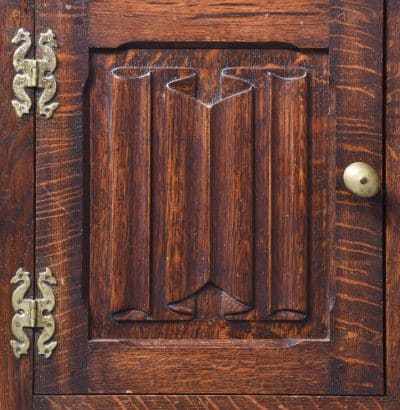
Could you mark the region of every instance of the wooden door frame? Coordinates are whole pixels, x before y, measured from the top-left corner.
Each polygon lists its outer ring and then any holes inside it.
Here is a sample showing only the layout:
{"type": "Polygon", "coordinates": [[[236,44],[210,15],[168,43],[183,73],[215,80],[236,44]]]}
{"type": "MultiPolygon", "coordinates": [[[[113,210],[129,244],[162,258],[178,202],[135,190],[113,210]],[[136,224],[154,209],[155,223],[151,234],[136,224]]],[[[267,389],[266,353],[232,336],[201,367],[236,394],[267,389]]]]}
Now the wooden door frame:
{"type": "MultiPolygon", "coordinates": [[[[82,190],[83,180],[79,167],[81,162],[83,126],[80,122],[83,103],[79,97],[73,97],[73,91],[80,93],[83,85],[81,80],[73,82],[75,68],[85,78],[88,58],[85,38],[87,23],[86,7],[82,1],[72,1],[52,0],[48,1],[0,0],[0,5],[5,12],[1,17],[6,28],[1,39],[0,47],[3,64],[3,98],[0,105],[4,114],[0,158],[4,158],[0,176],[1,192],[5,194],[1,209],[9,210],[0,229],[2,236],[7,238],[7,244],[2,246],[3,271],[8,272],[0,277],[5,296],[0,301],[0,324],[2,329],[9,329],[11,310],[9,304],[12,290],[8,283],[9,271],[22,264],[28,269],[33,270],[33,189],[34,185],[33,168],[34,161],[33,146],[33,116],[18,121],[10,113],[12,68],[11,61],[13,50],[8,44],[17,28],[21,26],[34,30],[32,5],[36,4],[36,32],[44,27],[51,27],[64,39],[59,54],[59,60],[68,55],[67,61],[74,69],[68,68],[70,83],[69,103],[64,110],[69,119],[62,118],[64,134],[71,138],[71,144],[64,153],[64,158],[74,178],[74,185],[77,195],[68,206],[69,213],[64,222],[72,225],[75,221],[73,216],[82,213],[83,194],[82,190]],[[17,222],[9,211],[19,209],[17,222]],[[17,195],[22,189],[25,195],[17,195]],[[58,14],[58,10],[63,10],[63,15],[58,14]]],[[[345,404],[350,409],[359,407],[370,408],[398,408],[400,401],[400,316],[400,278],[398,274],[400,270],[400,183],[400,103],[398,67],[400,59],[400,26],[400,6],[396,0],[386,0],[386,150],[384,156],[386,163],[385,185],[386,193],[386,396],[380,396],[243,396],[140,395],[115,396],[57,395],[34,395],[34,407],[42,409],[89,404],[99,409],[120,405],[130,408],[134,405],[162,408],[198,408],[210,406],[221,407],[226,406],[275,408],[279,406],[310,408],[342,408],[345,404]]],[[[0,343],[3,351],[8,351],[6,361],[0,361],[0,404],[3,409],[30,408],[32,395],[32,356],[27,356],[21,361],[15,360],[8,346],[10,333],[4,330],[0,343]]],[[[333,28],[341,38],[351,38],[351,28],[346,28],[356,21],[356,6],[351,2],[332,0],[333,7],[331,13],[333,28]]],[[[66,357],[67,365],[73,365],[81,382],[79,386],[71,386],[71,390],[85,392],[85,363],[79,363],[80,357],[79,352],[74,352],[76,357],[66,357]]],[[[368,5],[363,23],[366,27],[379,17],[381,1],[375,0],[368,5]]],[[[63,292],[71,305],[85,313],[79,287],[72,292],[63,292]]],[[[82,264],[78,250],[69,253],[66,257],[65,267],[67,271],[82,264]]],[[[80,337],[85,338],[86,328],[71,331],[70,339],[78,348],[80,337]]],[[[365,42],[359,45],[359,57],[361,63],[368,52],[365,42]]],[[[61,176],[56,176],[53,189],[57,193],[63,184],[61,176]]],[[[47,136],[52,137],[52,126],[46,128],[47,136]]],[[[46,127],[38,123],[39,136],[46,127]]],[[[77,315],[77,310],[71,310],[68,315],[77,315]]],[[[38,170],[36,177],[40,183],[41,174],[38,170]]],[[[67,283],[66,288],[73,288],[74,283],[67,283]]],[[[36,232],[40,239],[40,225],[36,232]]]]}
{"type": "Polygon", "coordinates": [[[14,49],[11,40],[20,26],[34,32],[34,2],[29,0],[0,0],[0,24],[3,28],[0,37],[1,81],[0,88],[1,92],[0,107],[1,124],[0,149],[0,234],[1,241],[0,252],[1,273],[0,279],[0,409],[29,409],[32,405],[33,356],[32,351],[21,360],[16,359],[10,346],[11,332],[11,320],[14,314],[11,304],[11,295],[14,288],[9,281],[20,266],[32,273],[34,272],[34,116],[26,116],[21,119],[17,118],[11,104],[12,94],[12,82],[15,73],[12,64],[14,49]]]}

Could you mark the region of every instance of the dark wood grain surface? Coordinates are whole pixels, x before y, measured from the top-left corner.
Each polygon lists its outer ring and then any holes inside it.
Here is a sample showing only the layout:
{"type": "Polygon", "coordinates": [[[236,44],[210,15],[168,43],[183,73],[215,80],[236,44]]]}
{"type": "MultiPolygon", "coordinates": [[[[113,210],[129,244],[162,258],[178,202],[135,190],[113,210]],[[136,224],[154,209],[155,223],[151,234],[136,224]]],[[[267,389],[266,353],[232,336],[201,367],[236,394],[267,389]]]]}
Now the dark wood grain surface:
{"type": "MultiPolygon", "coordinates": [[[[382,143],[382,98],[383,70],[381,57],[383,10],[381,2],[358,3],[334,0],[330,11],[331,40],[327,32],[328,5],[318,1],[316,14],[309,9],[311,3],[288,2],[289,17],[279,17],[278,9],[266,15],[245,9],[239,14],[217,12],[220,27],[229,19],[232,30],[212,32],[212,41],[240,41],[232,28],[245,18],[252,20],[254,30],[243,34],[243,41],[287,41],[301,46],[326,47],[330,41],[331,69],[331,112],[337,112],[337,170],[322,161],[314,164],[314,176],[332,169],[331,175],[313,179],[312,203],[319,209],[335,202],[332,191],[323,191],[324,181],[337,178],[336,237],[324,234],[332,231],[330,223],[320,231],[314,225],[310,228],[315,242],[327,246],[336,242],[336,262],[329,261],[327,252],[312,266],[336,266],[336,276],[330,277],[331,299],[314,294],[315,277],[310,277],[308,301],[329,302],[332,309],[332,349],[330,393],[352,393],[385,392],[386,396],[350,396],[194,395],[34,396],[34,408],[45,409],[92,407],[97,409],[130,408],[242,408],[399,409],[399,365],[400,325],[398,317],[399,305],[399,212],[400,108],[399,41],[400,6],[396,0],[387,0],[387,92],[386,121],[387,143],[385,152],[382,143]],[[382,158],[386,159],[385,193],[372,201],[358,200],[343,190],[340,173],[348,163],[360,159],[370,163],[381,171],[382,158]],[[383,217],[380,205],[386,197],[386,323],[383,319],[382,260],[383,217]],[[383,330],[386,330],[386,374],[383,374],[383,330]],[[276,18],[277,24],[268,24],[260,39],[260,29],[266,18],[276,18]],[[325,194],[314,194],[314,189],[325,194]]],[[[89,159],[83,137],[87,119],[82,96],[86,78],[87,48],[86,10],[80,2],[58,0],[36,2],[37,34],[51,26],[59,40],[60,80],[58,99],[62,104],[54,119],[46,122],[38,117],[37,178],[37,269],[51,266],[63,288],[57,288],[59,304],[56,310],[59,346],[51,360],[37,359],[35,387],[37,393],[88,393],[86,369],[87,327],[85,306],[88,300],[88,271],[82,249],[88,250],[87,232],[88,224],[85,197],[88,187],[84,179],[84,159],[89,159]]],[[[33,1],[3,1],[0,19],[5,29],[0,39],[3,78],[2,127],[0,146],[1,232],[7,238],[1,248],[3,274],[0,280],[0,328],[8,330],[11,318],[9,277],[19,265],[33,271],[33,229],[34,173],[33,116],[17,120],[10,105],[13,72],[11,62],[13,47],[8,43],[20,25],[33,30],[33,1]]],[[[190,22],[196,12],[200,14],[192,39],[181,3],[175,14],[160,21],[153,9],[132,13],[134,2],[126,0],[128,11],[123,17],[116,2],[109,13],[104,1],[92,2],[90,42],[97,47],[114,46],[135,41],[147,41],[155,26],[142,24],[144,17],[167,28],[168,18],[178,17],[173,31],[160,30],[160,41],[183,41],[178,32],[185,32],[189,41],[205,41],[206,29],[212,19],[202,9],[189,11],[190,22]],[[140,29],[135,31],[130,23],[113,36],[113,16],[122,23],[135,21],[140,29]],[[97,29],[99,21],[105,29],[97,29]]],[[[6,409],[30,409],[32,368],[29,356],[16,362],[9,347],[10,331],[3,331],[0,345],[6,354],[0,356],[0,407],[6,409]]],[[[287,335],[326,334],[328,316],[319,316],[314,324],[323,324],[322,328],[308,328],[307,332],[278,323],[271,325],[278,338],[287,335]]],[[[100,386],[106,379],[104,368],[92,374],[94,385],[100,386]]],[[[315,134],[327,128],[322,119],[311,123],[315,134]]],[[[322,139],[326,158],[332,152],[325,135],[322,139]]],[[[107,363],[107,368],[117,370],[119,366],[117,358],[107,363]]],[[[309,148],[308,155],[318,155],[317,141],[309,148]]],[[[122,348],[128,361],[132,360],[127,345],[122,348]]],[[[163,373],[172,379],[173,375],[165,366],[163,373]]],[[[114,334],[131,332],[114,328],[114,334]]],[[[99,304],[104,303],[104,295],[99,295],[99,304]]],[[[233,8],[241,7],[236,2],[230,2],[233,8]]],[[[322,222],[322,213],[314,219],[322,222]]],[[[138,310],[146,306],[146,297],[138,310]]],[[[115,310],[122,296],[117,296],[115,310]]],[[[316,106],[321,97],[314,97],[316,106]]]]}
{"type": "Polygon", "coordinates": [[[111,138],[113,157],[111,166],[112,170],[112,217],[110,239],[112,250],[111,270],[115,273],[112,285],[111,304],[115,317],[128,314],[132,317],[136,315],[145,315],[149,313],[150,305],[150,234],[150,148],[151,138],[150,129],[151,125],[149,112],[151,99],[150,90],[151,77],[147,75],[134,79],[131,73],[123,73],[123,69],[114,73],[112,89],[112,108],[111,121],[112,125],[111,138]],[[127,270],[128,265],[136,275],[129,275],[127,270]],[[134,306],[129,306],[126,301],[134,300],[134,306]],[[136,104],[138,109],[131,110],[136,104]]]}
{"type": "MultiPolygon", "coordinates": [[[[335,182],[329,180],[332,152],[329,144],[328,121],[327,54],[318,52],[302,53],[287,50],[221,49],[202,50],[195,48],[186,50],[131,50],[114,53],[97,51],[92,54],[91,106],[95,107],[101,97],[102,105],[91,114],[91,220],[90,289],[91,333],[93,338],[161,338],[229,338],[326,337],[328,322],[328,293],[329,227],[332,223],[328,199],[335,182]],[[119,162],[118,133],[111,131],[120,121],[109,116],[110,108],[118,115],[125,111],[128,98],[120,101],[121,108],[113,108],[111,72],[123,72],[127,80],[138,83],[150,76],[152,102],[150,112],[138,102],[130,106],[143,111],[139,118],[151,115],[151,160],[148,165],[151,177],[149,207],[150,221],[142,217],[135,230],[128,222],[132,209],[127,203],[118,212],[121,224],[113,225],[114,205],[127,198],[114,199],[120,188],[115,188],[109,169],[125,169],[125,162],[119,162]],[[147,246],[139,239],[148,222],[152,228],[149,272],[136,269],[133,261],[142,260],[140,247],[130,247],[129,257],[119,258],[113,254],[127,248],[128,235],[136,235],[139,246],[147,246]],[[142,284],[140,299],[131,302],[122,283],[142,284]],[[137,302],[147,293],[151,294],[151,314],[138,312],[137,302]],[[197,87],[188,94],[172,92],[164,85],[176,76],[183,78],[174,82],[174,87],[197,87]],[[115,312],[109,301],[119,299],[121,312],[115,312]],[[119,322],[143,318],[147,322],[115,323],[116,313],[119,322]],[[162,69],[171,65],[193,69],[162,69]],[[115,228],[116,234],[111,244],[108,239],[115,228]],[[149,70],[128,67],[156,67],[149,70]],[[224,321],[226,315],[237,324],[224,321]],[[146,273],[151,279],[138,279],[146,273]],[[119,266],[110,267],[114,259],[119,266]],[[222,69],[236,66],[244,69],[222,69]]],[[[141,175],[145,186],[144,169],[130,164],[130,175],[141,175]]]]}
{"type": "Polygon", "coordinates": [[[49,120],[36,116],[36,265],[37,271],[49,266],[59,284],[55,287],[56,297],[56,338],[58,345],[51,358],[35,357],[35,372],[34,389],[36,393],[45,392],[61,392],[70,393],[87,392],[86,376],[87,322],[83,276],[82,277],[84,244],[82,235],[84,221],[83,204],[84,181],[83,176],[83,140],[85,121],[83,114],[83,92],[88,67],[86,39],[86,12],[85,3],[81,1],[39,0],[35,2],[36,12],[36,23],[35,28],[37,35],[51,27],[55,34],[58,42],[57,57],[57,100],[60,105],[54,117],[49,120]]]}
{"type": "MultiPolygon", "coordinates": [[[[32,116],[25,116],[21,119],[17,118],[11,102],[13,98],[12,83],[15,73],[12,63],[13,54],[17,46],[10,43],[17,31],[22,26],[33,33],[34,21],[33,1],[20,0],[1,0],[0,5],[0,26],[2,27],[0,37],[0,71],[1,75],[0,88],[1,97],[0,102],[0,234],[1,241],[0,252],[0,406],[2,410],[12,410],[30,408],[32,399],[32,347],[28,355],[24,355],[19,359],[15,359],[10,343],[11,337],[11,321],[14,314],[11,304],[11,295],[16,286],[9,283],[11,278],[20,266],[34,274],[34,245],[33,241],[34,229],[34,122],[32,116]]],[[[31,339],[32,330],[25,331],[31,339]]]]}
{"type": "Polygon", "coordinates": [[[386,227],[386,332],[386,384],[387,394],[396,399],[396,404],[400,409],[400,319],[399,315],[400,309],[400,274],[400,189],[400,65],[400,3],[395,0],[388,0],[387,5],[387,36],[386,40],[387,54],[387,61],[386,70],[387,75],[386,90],[386,149],[385,154],[386,164],[386,227]]]}
{"type": "Polygon", "coordinates": [[[311,208],[308,203],[312,186],[312,181],[309,177],[308,173],[315,175],[313,168],[313,159],[309,152],[309,147],[315,143],[308,133],[310,122],[315,121],[310,117],[308,87],[308,79],[306,73],[300,72],[293,75],[296,81],[291,82],[279,77],[271,84],[272,90],[271,103],[277,108],[271,111],[271,143],[270,186],[269,191],[272,199],[270,224],[271,226],[270,241],[271,312],[274,318],[288,320],[292,318],[303,319],[307,317],[308,291],[308,275],[314,275],[313,271],[308,269],[309,245],[309,221],[308,216],[311,208]]]}
{"type": "Polygon", "coordinates": [[[89,357],[90,387],[91,392],[125,391],[132,384],[142,392],[151,392],[150,385],[158,392],[225,392],[229,389],[275,392],[304,391],[315,392],[328,386],[326,344],[328,318],[327,277],[329,208],[329,164],[324,161],[329,155],[327,111],[328,107],[327,54],[318,52],[302,53],[287,50],[221,49],[195,49],[96,51],[91,55],[91,188],[90,295],[91,337],[89,357]],[[139,175],[147,186],[146,174],[150,172],[150,208],[151,244],[149,272],[134,267],[130,260],[142,261],[140,249],[131,247],[125,259],[115,257],[129,242],[129,235],[141,236],[148,220],[142,218],[134,230],[129,223],[132,210],[128,203],[114,211],[113,206],[126,198],[115,184],[115,173],[125,169],[130,154],[123,142],[126,131],[135,132],[135,124],[115,130],[132,119],[125,105],[130,101],[132,110],[142,110],[136,118],[151,124],[151,162],[139,168],[129,163],[129,175],[139,175]],[[130,301],[124,283],[142,285],[141,298],[150,294],[150,309],[139,309],[138,300],[130,301]],[[237,339],[322,338],[315,342],[283,340],[269,350],[269,344],[255,343],[247,345],[237,339]],[[271,371],[282,359],[281,353],[287,358],[277,369],[288,374],[284,383],[272,377],[262,363],[272,363],[271,371]],[[151,106],[132,101],[141,89],[145,95],[141,102],[151,99],[151,106]],[[170,339],[170,341],[130,343],[126,339],[145,339],[170,339]],[[185,382],[174,383],[171,376],[177,372],[185,375],[185,382]],[[125,370],[120,374],[117,358],[123,351],[125,370]],[[278,219],[280,206],[287,201],[283,219],[278,219]],[[116,84],[115,75],[125,78],[123,88],[116,84]],[[121,302],[116,312],[109,302],[117,299],[121,302]],[[312,247],[313,254],[309,271],[307,258],[312,247]],[[319,241],[309,241],[309,228],[319,241]],[[106,361],[108,371],[98,373],[106,361]],[[115,225],[116,212],[123,223],[115,225]],[[181,339],[200,339],[189,344],[181,339]],[[215,343],[215,339],[224,339],[226,344],[215,343]],[[145,272],[151,279],[139,279],[145,272]],[[154,366],[163,357],[163,366],[154,366]],[[297,252],[287,258],[294,246],[297,252]],[[254,217],[260,222],[255,230],[254,217]]]}
{"type": "Polygon", "coordinates": [[[90,47],[114,47],[133,42],[176,42],[180,43],[195,42],[218,42],[289,43],[301,48],[327,48],[329,41],[329,0],[292,0],[268,2],[257,0],[247,3],[240,0],[222,1],[207,0],[199,2],[180,0],[173,2],[162,0],[144,3],[139,0],[119,0],[110,2],[102,1],[90,1],[89,28],[90,47]]]}
{"type": "Polygon", "coordinates": [[[90,393],[106,393],[111,390],[121,394],[125,393],[162,394],[189,394],[193,393],[206,394],[210,392],[221,394],[232,392],[239,394],[260,394],[304,392],[304,394],[328,394],[330,385],[329,380],[329,342],[320,341],[300,342],[283,340],[279,341],[240,341],[230,340],[226,341],[152,340],[154,341],[94,341],[90,343],[89,359],[90,393]]]}
{"type": "Polygon", "coordinates": [[[179,409],[198,410],[206,410],[210,409],[221,410],[241,409],[278,410],[308,410],[312,409],[329,410],[399,410],[398,401],[390,397],[364,396],[366,397],[346,396],[284,396],[262,395],[142,395],[98,396],[93,395],[89,396],[35,396],[35,410],[59,410],[67,408],[87,407],[99,410],[127,410],[136,409],[151,410],[155,409],[162,410],[175,410],[179,409]]]}
{"type": "MultiPolygon", "coordinates": [[[[276,355],[266,348],[260,356],[266,360],[256,365],[262,370],[287,372],[287,391],[275,380],[263,380],[245,371],[235,384],[234,371],[256,368],[248,347],[265,342],[256,340],[240,340],[245,347],[239,354],[227,346],[237,341],[221,340],[221,354],[216,363],[205,349],[193,348],[182,341],[170,340],[170,351],[160,347],[164,342],[123,342],[142,331],[140,338],[168,335],[171,340],[181,335],[187,321],[180,321],[171,333],[168,323],[133,327],[131,322],[113,323],[107,315],[109,283],[105,275],[96,284],[90,283],[91,337],[113,338],[116,342],[93,340],[90,344],[90,381],[91,391],[112,391],[136,393],[122,384],[142,373],[144,378],[136,380],[141,391],[163,393],[192,392],[190,383],[196,381],[195,392],[212,392],[209,363],[214,363],[227,378],[230,389],[236,392],[296,392],[300,366],[308,391],[338,394],[383,394],[385,382],[383,370],[383,232],[382,195],[372,200],[358,200],[343,189],[341,175],[345,166],[356,160],[365,160],[381,172],[383,152],[382,137],[383,78],[382,74],[383,4],[377,1],[366,4],[337,0],[331,2],[330,21],[330,85],[331,135],[337,135],[335,140],[328,137],[326,116],[318,115],[315,121],[310,120],[311,134],[320,131],[322,136],[307,147],[309,159],[326,156],[306,170],[309,179],[306,185],[299,174],[292,179],[308,190],[313,218],[309,233],[318,262],[298,258],[301,266],[311,266],[318,273],[307,276],[309,295],[300,297],[292,306],[300,306],[300,312],[309,309],[310,320],[300,325],[276,322],[268,324],[270,333],[220,332],[221,324],[200,335],[199,339],[238,339],[250,333],[253,339],[328,336],[330,340],[295,344],[283,351],[284,341],[276,341],[276,355]],[[309,373],[296,349],[311,349],[308,355],[320,373],[309,373]],[[226,354],[239,360],[239,367],[224,367],[226,354]],[[325,345],[331,347],[329,372],[325,358],[325,345]],[[336,195],[325,183],[335,180],[338,189],[336,195]],[[326,293],[327,286],[319,293],[318,280],[325,285],[329,282],[330,297],[326,293]],[[329,258],[329,245],[335,246],[336,258],[329,258]],[[177,380],[177,368],[185,377],[181,385],[177,380]],[[329,281],[325,274],[319,267],[331,268],[329,281]],[[157,380],[151,370],[158,370],[164,379],[157,380]],[[123,365],[111,345],[123,355],[123,365]],[[185,361],[176,363],[179,353],[183,353],[185,361]],[[285,366],[294,366],[297,382],[289,369],[285,366]],[[245,377],[252,382],[246,391],[245,377]],[[145,369],[137,362],[140,355],[145,369]],[[335,231],[332,221],[336,217],[335,231]]],[[[88,277],[109,265],[109,252],[104,253],[103,246],[107,241],[106,236],[94,246],[92,240],[90,271],[87,265],[87,214],[81,203],[88,186],[82,182],[82,155],[88,149],[82,138],[82,89],[86,76],[86,66],[78,63],[86,60],[84,11],[79,4],[54,0],[52,4],[41,2],[38,20],[43,27],[45,17],[58,26],[65,52],[72,51],[75,71],[62,67],[60,96],[71,111],[61,111],[60,119],[38,128],[38,158],[42,166],[37,171],[39,199],[47,204],[40,208],[44,219],[38,223],[38,260],[58,269],[64,286],[58,311],[66,330],[59,336],[64,349],[58,356],[45,364],[38,360],[40,375],[36,380],[37,391],[43,393],[86,392],[88,388],[85,357],[87,324],[84,309],[88,292],[88,277]],[[47,141],[61,148],[72,142],[71,149],[60,148],[66,155],[50,155],[44,148],[47,141]],[[84,234],[76,228],[85,221],[84,234]]],[[[241,407],[250,400],[253,407],[295,406],[328,408],[396,408],[397,399],[380,397],[352,398],[339,397],[235,396],[102,396],[107,405],[133,406],[138,399],[143,406],[164,408],[207,405],[218,408],[241,407]]],[[[133,13],[134,1],[124,2],[126,13],[117,8],[119,3],[92,2],[90,21],[90,40],[92,45],[101,48],[147,40],[152,25],[140,24],[144,12],[140,8],[133,13]],[[121,22],[119,34],[110,28],[121,22]],[[136,30],[124,20],[137,23],[136,30]]],[[[100,161],[90,168],[92,188],[91,211],[112,205],[109,189],[112,180],[107,173],[109,146],[102,126],[107,123],[101,109],[109,107],[107,82],[101,83],[95,75],[90,85],[97,91],[91,95],[91,126],[96,135],[98,146],[91,144],[91,158],[100,161]],[[93,199],[99,174],[104,177],[103,193],[93,199]]],[[[158,50],[138,50],[126,48],[116,52],[109,50],[98,50],[92,54],[91,74],[133,61],[139,66],[162,65],[158,50]]],[[[271,53],[277,63],[279,53],[293,54],[290,61],[301,62],[314,70],[327,70],[326,52],[266,50],[259,44],[250,62],[265,61],[261,55],[271,53]]],[[[323,31],[305,24],[290,41],[276,28],[257,41],[284,41],[316,47],[326,47],[328,43],[323,31]]],[[[215,52],[209,44],[210,51],[199,71],[205,99],[212,97],[216,82],[207,65],[213,62],[216,71],[227,63],[227,55],[219,49],[215,52]]],[[[155,21],[160,28],[160,41],[210,41],[204,37],[209,18],[200,10],[204,27],[193,25],[193,39],[189,34],[182,40],[162,29],[168,22],[168,14],[155,21]]],[[[233,38],[224,36],[218,28],[225,18],[217,9],[211,41],[252,41],[255,32],[243,29],[233,38]]],[[[397,356],[396,332],[389,329],[393,341],[388,344],[388,391],[397,393],[396,380],[399,371],[391,361],[397,356]]],[[[172,152],[174,161],[164,164],[175,168],[182,179],[168,181],[176,187],[197,176],[193,169],[177,160],[178,156],[172,152]]],[[[396,233],[388,229],[388,254],[394,255],[387,266],[389,274],[396,269],[398,245],[393,244],[396,233]]],[[[181,8],[175,13],[177,20],[174,29],[186,34],[187,25],[181,15],[192,18],[194,10],[181,8]]],[[[394,209],[397,199],[395,184],[397,172],[388,178],[388,209],[394,209]]],[[[36,398],[38,407],[65,405],[65,396],[36,398]]],[[[110,212],[91,226],[93,236],[110,229],[110,212]]],[[[387,153],[388,169],[395,167],[398,149],[393,133],[387,153]]],[[[388,326],[393,329],[397,324],[394,312],[398,305],[388,299],[388,326]]],[[[179,60],[180,50],[169,49],[169,62],[189,67],[186,59],[179,60]]],[[[310,99],[315,107],[324,102],[326,91],[311,92],[310,99]]],[[[394,296],[398,281],[389,275],[387,296],[394,296]]],[[[392,80],[387,85],[395,91],[391,95],[396,103],[396,69],[392,67],[392,80]]],[[[180,147],[187,152],[199,147],[193,138],[180,147]]],[[[325,4],[309,21],[320,22],[327,9],[325,4]]],[[[82,403],[102,405],[99,397],[87,397],[82,403]]],[[[189,247],[179,257],[179,263],[193,257],[189,247]]],[[[387,48],[396,56],[392,43],[398,34],[394,29],[387,48]]],[[[389,17],[397,16],[397,6],[389,2],[389,17]]],[[[240,180],[238,188],[229,198],[242,198],[240,180]]],[[[213,387],[219,392],[226,391],[220,380],[213,387]]],[[[388,110],[388,118],[396,122],[397,112],[388,110]]],[[[280,287],[275,295],[290,294],[290,290],[280,287]]],[[[288,13],[302,3],[288,3],[288,13]]],[[[300,275],[297,287],[306,289],[300,275]]],[[[161,175],[164,168],[160,165],[154,175],[161,175]]],[[[235,131],[233,123],[229,130],[234,138],[235,131]]],[[[222,140],[218,148],[227,151],[222,140]]],[[[300,211],[306,202],[300,199],[300,211]]],[[[154,14],[153,4],[147,9],[154,14]]],[[[183,205],[178,200],[176,210],[183,205]]]]}
{"type": "Polygon", "coordinates": [[[371,165],[381,174],[382,170],[383,142],[382,114],[383,94],[383,5],[377,1],[367,3],[339,0],[331,3],[331,65],[332,93],[335,99],[336,133],[336,229],[335,234],[336,264],[331,303],[332,313],[331,331],[332,349],[331,355],[332,393],[349,394],[367,394],[371,391],[384,393],[383,343],[384,304],[383,285],[383,213],[382,194],[369,200],[356,197],[344,188],[342,174],[346,166],[356,161],[363,161],[371,165]]]}
{"type": "Polygon", "coordinates": [[[212,108],[210,126],[212,131],[210,138],[210,215],[211,236],[210,251],[210,267],[211,281],[218,288],[230,296],[231,300],[227,303],[222,302],[223,317],[236,314],[250,309],[254,306],[252,281],[254,261],[253,257],[254,205],[254,169],[252,165],[254,160],[254,134],[253,99],[252,90],[248,84],[243,85],[235,79],[227,79],[221,78],[221,101],[212,108]]]}

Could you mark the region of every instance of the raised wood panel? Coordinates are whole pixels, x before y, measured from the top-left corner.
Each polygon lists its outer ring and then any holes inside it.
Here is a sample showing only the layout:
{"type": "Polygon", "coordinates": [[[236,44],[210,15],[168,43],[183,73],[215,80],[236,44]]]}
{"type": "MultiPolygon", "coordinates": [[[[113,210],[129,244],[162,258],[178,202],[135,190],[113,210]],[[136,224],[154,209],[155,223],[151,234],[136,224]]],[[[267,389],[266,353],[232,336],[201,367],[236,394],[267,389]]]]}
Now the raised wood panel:
{"type": "Polygon", "coordinates": [[[112,2],[96,1],[89,2],[89,41],[91,47],[117,47],[126,43],[139,42],[217,42],[290,43],[301,48],[324,48],[328,47],[329,31],[329,0],[291,0],[267,2],[260,0],[255,0],[247,4],[240,0],[231,0],[194,2],[187,0],[180,0],[173,2],[162,0],[146,3],[139,0],[120,0],[112,2]]]}
{"type": "Polygon", "coordinates": [[[136,338],[181,337],[198,338],[275,338],[277,332],[282,337],[325,337],[328,310],[326,261],[329,257],[327,229],[329,221],[321,208],[310,205],[315,201],[328,207],[327,200],[329,167],[314,172],[328,153],[329,144],[313,144],[314,139],[328,139],[326,54],[303,54],[289,51],[243,50],[239,51],[217,50],[174,50],[176,66],[193,68],[170,68],[171,51],[130,51],[131,57],[120,60],[123,54],[95,52],[92,56],[93,78],[90,92],[93,108],[101,94],[104,109],[93,109],[91,139],[91,243],[90,298],[92,338],[118,338],[129,334],[136,338]],[[136,68],[154,57],[158,60],[156,66],[136,68]],[[311,231],[319,236],[320,243],[310,242],[311,231]],[[133,157],[133,153],[141,152],[144,143],[147,148],[144,156],[133,157]],[[158,321],[157,326],[141,323],[134,321],[158,321]],[[322,183],[310,189],[311,178],[322,183]],[[197,321],[180,325],[170,320],[188,321],[197,321]],[[136,67],[128,62],[135,57],[136,67]],[[133,145],[127,146],[129,138],[134,140],[133,145]],[[122,328],[116,323],[129,322],[122,328]],[[229,321],[241,321],[234,325],[229,321]]]}

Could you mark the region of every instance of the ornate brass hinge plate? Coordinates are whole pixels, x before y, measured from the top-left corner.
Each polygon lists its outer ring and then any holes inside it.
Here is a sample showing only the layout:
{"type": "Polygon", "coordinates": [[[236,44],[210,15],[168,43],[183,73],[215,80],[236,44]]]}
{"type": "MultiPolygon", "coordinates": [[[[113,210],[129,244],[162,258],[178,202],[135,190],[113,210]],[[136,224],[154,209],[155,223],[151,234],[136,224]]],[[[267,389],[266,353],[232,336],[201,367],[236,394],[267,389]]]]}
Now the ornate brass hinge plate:
{"type": "Polygon", "coordinates": [[[57,345],[56,341],[50,341],[55,332],[55,321],[51,313],[55,306],[55,297],[53,289],[50,285],[56,285],[56,281],[50,269],[46,268],[44,272],[40,272],[38,278],[38,288],[41,294],[42,298],[36,299],[25,299],[24,297],[30,288],[31,282],[29,273],[20,267],[12,278],[11,283],[19,286],[14,291],[12,295],[12,305],[15,312],[11,325],[14,338],[10,341],[14,354],[18,358],[23,354],[27,354],[30,347],[30,343],[29,339],[25,333],[24,328],[42,328],[37,344],[39,354],[43,355],[47,358],[51,356],[53,351],[57,345]]]}
{"type": "Polygon", "coordinates": [[[27,59],[25,58],[29,51],[32,44],[30,31],[20,27],[12,41],[13,44],[19,45],[14,54],[13,59],[13,63],[16,73],[13,82],[13,89],[16,98],[11,101],[18,117],[22,117],[25,114],[29,114],[32,104],[31,98],[24,89],[27,87],[44,89],[38,101],[39,113],[49,119],[60,104],[57,102],[49,102],[54,96],[56,92],[56,80],[53,74],[56,68],[56,60],[55,49],[57,46],[54,33],[50,29],[45,33],[41,33],[38,43],[38,49],[41,54],[41,59],[27,59]]]}

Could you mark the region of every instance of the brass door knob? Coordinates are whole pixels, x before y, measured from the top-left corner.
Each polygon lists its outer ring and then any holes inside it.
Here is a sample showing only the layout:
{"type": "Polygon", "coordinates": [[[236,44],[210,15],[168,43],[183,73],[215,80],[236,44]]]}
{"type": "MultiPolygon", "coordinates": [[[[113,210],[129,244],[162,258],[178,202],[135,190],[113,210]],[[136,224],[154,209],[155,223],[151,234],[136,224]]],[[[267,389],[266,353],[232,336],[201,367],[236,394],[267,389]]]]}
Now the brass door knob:
{"type": "Polygon", "coordinates": [[[380,178],[376,171],[369,165],[363,162],[356,162],[349,165],[344,171],[343,176],[344,183],[347,189],[351,192],[357,196],[365,198],[370,198],[378,194],[381,187],[380,178]]]}

